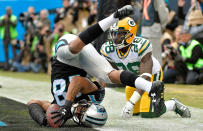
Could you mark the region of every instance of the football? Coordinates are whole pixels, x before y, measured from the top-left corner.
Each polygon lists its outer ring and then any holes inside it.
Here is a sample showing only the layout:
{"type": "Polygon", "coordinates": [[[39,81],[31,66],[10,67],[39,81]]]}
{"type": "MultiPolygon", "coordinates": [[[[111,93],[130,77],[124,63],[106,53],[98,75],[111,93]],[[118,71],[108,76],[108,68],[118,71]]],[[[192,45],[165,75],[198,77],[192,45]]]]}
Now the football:
{"type": "Polygon", "coordinates": [[[46,112],[47,122],[51,127],[58,128],[60,124],[60,122],[57,122],[55,125],[54,122],[55,121],[59,118],[57,117],[53,119],[50,118],[54,116],[57,114],[52,114],[50,113],[56,111],[60,109],[60,106],[56,104],[53,104],[49,106],[46,112]]]}

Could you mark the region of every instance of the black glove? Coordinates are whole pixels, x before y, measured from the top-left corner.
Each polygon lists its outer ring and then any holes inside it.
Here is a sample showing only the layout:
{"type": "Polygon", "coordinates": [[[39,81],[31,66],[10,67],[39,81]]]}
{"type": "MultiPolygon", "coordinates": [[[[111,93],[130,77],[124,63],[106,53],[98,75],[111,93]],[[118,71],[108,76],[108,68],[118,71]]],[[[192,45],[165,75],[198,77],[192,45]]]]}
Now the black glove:
{"type": "Polygon", "coordinates": [[[59,108],[61,109],[58,110],[50,113],[53,114],[57,114],[53,116],[52,115],[51,119],[57,118],[58,116],[58,119],[54,121],[54,125],[55,124],[61,121],[60,125],[58,126],[60,127],[69,119],[72,117],[71,108],[71,107],[73,103],[74,102],[68,101],[66,99],[65,105],[59,108]]]}
{"type": "Polygon", "coordinates": [[[133,14],[134,12],[134,10],[132,6],[131,5],[127,5],[118,10],[114,13],[114,18],[119,18],[119,20],[120,20],[128,16],[133,14]]]}

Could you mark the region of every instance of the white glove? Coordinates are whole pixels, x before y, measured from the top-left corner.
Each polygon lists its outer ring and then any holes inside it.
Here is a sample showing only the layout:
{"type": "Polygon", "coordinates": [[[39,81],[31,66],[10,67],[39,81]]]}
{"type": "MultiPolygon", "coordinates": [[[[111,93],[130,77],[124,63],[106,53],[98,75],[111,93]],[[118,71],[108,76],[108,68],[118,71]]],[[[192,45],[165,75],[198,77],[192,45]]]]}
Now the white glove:
{"type": "Polygon", "coordinates": [[[132,102],[128,101],[124,107],[123,108],[121,115],[122,118],[128,118],[133,115],[130,113],[132,112],[134,105],[132,102]]]}

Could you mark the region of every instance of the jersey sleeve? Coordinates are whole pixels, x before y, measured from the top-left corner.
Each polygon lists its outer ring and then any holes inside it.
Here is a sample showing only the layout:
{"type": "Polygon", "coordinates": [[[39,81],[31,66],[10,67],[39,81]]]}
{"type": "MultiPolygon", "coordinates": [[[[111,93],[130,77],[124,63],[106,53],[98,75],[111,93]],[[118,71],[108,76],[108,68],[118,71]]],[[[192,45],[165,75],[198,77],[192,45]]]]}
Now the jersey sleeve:
{"type": "Polygon", "coordinates": [[[107,59],[108,61],[112,62],[114,61],[110,58],[109,53],[106,52],[107,45],[108,46],[109,46],[107,42],[103,44],[100,50],[101,55],[107,59]]]}
{"type": "Polygon", "coordinates": [[[138,56],[142,59],[142,57],[144,57],[147,53],[152,52],[152,45],[150,41],[146,39],[143,39],[143,40],[138,48],[139,48],[138,52],[138,56]]]}

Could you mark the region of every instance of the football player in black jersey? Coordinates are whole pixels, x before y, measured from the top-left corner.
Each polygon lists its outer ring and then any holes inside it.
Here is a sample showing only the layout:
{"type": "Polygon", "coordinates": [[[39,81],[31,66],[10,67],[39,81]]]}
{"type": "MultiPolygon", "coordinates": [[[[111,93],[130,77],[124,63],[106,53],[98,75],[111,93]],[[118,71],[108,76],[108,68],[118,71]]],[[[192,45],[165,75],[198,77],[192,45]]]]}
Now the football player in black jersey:
{"type": "MultiPolygon", "coordinates": [[[[74,102],[80,99],[84,98],[90,100],[94,103],[101,102],[104,96],[104,92],[97,82],[92,82],[86,78],[86,73],[87,73],[106,83],[120,83],[141,89],[147,91],[149,95],[153,94],[151,97],[154,101],[155,108],[159,108],[160,105],[159,102],[164,89],[163,83],[159,81],[153,83],[146,80],[138,76],[133,73],[128,71],[118,70],[113,69],[106,59],[101,56],[90,43],[96,38],[108,29],[108,28],[119,20],[133,13],[133,9],[131,5],[126,5],[108,17],[100,21],[96,24],[91,26],[77,36],[71,34],[67,34],[61,37],[55,46],[55,56],[52,65],[52,73],[51,77],[52,87],[52,93],[54,97],[53,103],[56,103],[61,106],[59,110],[52,113],[59,119],[55,122],[63,121],[59,124],[62,126],[66,121],[68,119],[72,117],[71,111],[71,107],[74,102]]],[[[45,101],[33,100],[28,102],[28,106],[29,112],[32,118],[41,125],[46,125],[46,118],[44,112],[48,107],[52,103],[45,101]]]]}

